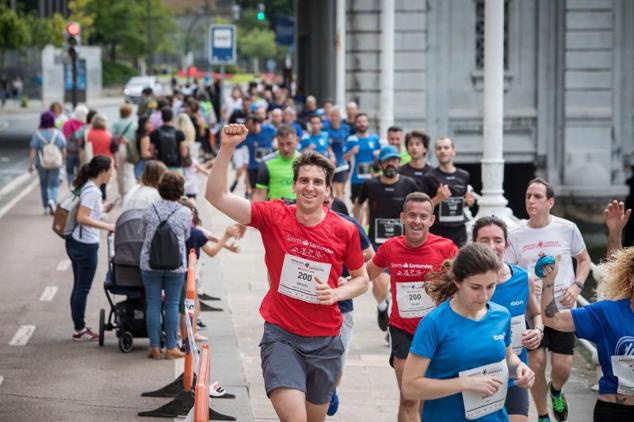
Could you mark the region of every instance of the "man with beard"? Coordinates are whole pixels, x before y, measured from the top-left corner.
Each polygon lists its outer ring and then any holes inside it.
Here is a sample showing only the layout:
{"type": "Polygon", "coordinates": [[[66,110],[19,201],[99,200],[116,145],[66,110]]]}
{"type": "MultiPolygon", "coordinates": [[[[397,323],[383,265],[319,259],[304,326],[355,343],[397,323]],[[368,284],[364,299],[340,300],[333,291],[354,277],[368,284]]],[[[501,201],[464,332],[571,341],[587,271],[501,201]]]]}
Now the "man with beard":
{"type": "Polygon", "coordinates": [[[454,160],[456,153],[453,142],[450,138],[437,138],[435,145],[435,152],[439,165],[424,176],[422,190],[430,196],[435,205],[436,224],[431,228],[431,233],[451,239],[459,247],[463,246],[467,241],[464,211],[464,206],[471,207],[475,200],[473,196],[468,190],[470,176],[468,172],[454,166],[454,160]]]}
{"type": "MultiPolygon", "coordinates": [[[[400,154],[395,147],[389,145],[381,148],[379,156],[379,164],[382,170],[382,174],[367,181],[363,184],[354,205],[357,210],[368,200],[369,218],[365,220],[369,222],[369,235],[375,250],[382,244],[391,238],[403,234],[403,228],[400,217],[404,202],[407,195],[418,190],[418,186],[414,180],[406,176],[399,175],[398,170],[400,162],[400,154]]],[[[388,324],[388,310],[389,304],[388,297],[389,274],[381,273],[373,281],[373,293],[378,305],[378,325],[382,331],[386,331],[388,324]]]]}
{"type": "Polygon", "coordinates": [[[401,160],[401,168],[399,169],[399,173],[410,177],[416,181],[421,191],[423,188],[423,179],[425,175],[434,168],[426,160],[430,138],[425,132],[417,130],[412,130],[405,135],[405,147],[412,160],[408,163],[404,163],[401,160]]]}
{"type": "MultiPolygon", "coordinates": [[[[380,149],[380,144],[378,135],[368,133],[368,116],[364,113],[358,113],[355,120],[356,134],[349,136],[344,147],[344,160],[352,162],[351,191],[351,201],[354,203],[364,183],[372,178],[372,168],[380,149]]],[[[355,205],[353,212],[354,217],[363,224],[366,223],[359,219],[360,211],[359,207],[355,205]]]]}

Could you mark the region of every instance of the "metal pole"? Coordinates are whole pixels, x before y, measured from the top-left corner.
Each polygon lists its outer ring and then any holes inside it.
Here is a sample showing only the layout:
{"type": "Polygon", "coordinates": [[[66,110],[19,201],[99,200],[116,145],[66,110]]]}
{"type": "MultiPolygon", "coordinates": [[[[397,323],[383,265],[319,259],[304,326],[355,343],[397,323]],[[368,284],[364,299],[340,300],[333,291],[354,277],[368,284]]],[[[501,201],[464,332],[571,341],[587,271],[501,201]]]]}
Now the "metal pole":
{"type": "Polygon", "coordinates": [[[222,114],[224,98],[223,95],[224,86],[225,70],[225,66],[221,64],[220,69],[220,77],[219,94],[220,112],[218,117],[221,127],[224,123],[223,118],[223,112],[222,114]]]}
{"type": "Polygon", "coordinates": [[[71,95],[71,102],[74,110],[78,103],[77,80],[77,57],[78,55],[75,47],[71,47],[69,51],[71,59],[72,80],[71,95]]]}
{"type": "Polygon", "coordinates": [[[512,215],[511,211],[505,207],[508,203],[503,194],[504,163],[503,154],[503,113],[504,53],[504,0],[485,0],[485,20],[484,77],[484,92],[483,157],[481,161],[483,186],[482,193],[482,198],[479,202],[480,209],[477,217],[494,214],[504,218],[512,215]]]}
{"type": "Polygon", "coordinates": [[[345,110],[346,80],[346,6],[346,0],[337,0],[336,7],[336,103],[340,110],[345,110]]]}
{"type": "Polygon", "coordinates": [[[394,122],[393,110],[394,100],[394,35],[395,19],[394,0],[385,0],[382,2],[381,25],[381,73],[379,130],[380,136],[384,136],[387,132],[388,127],[392,126],[394,122]]]}

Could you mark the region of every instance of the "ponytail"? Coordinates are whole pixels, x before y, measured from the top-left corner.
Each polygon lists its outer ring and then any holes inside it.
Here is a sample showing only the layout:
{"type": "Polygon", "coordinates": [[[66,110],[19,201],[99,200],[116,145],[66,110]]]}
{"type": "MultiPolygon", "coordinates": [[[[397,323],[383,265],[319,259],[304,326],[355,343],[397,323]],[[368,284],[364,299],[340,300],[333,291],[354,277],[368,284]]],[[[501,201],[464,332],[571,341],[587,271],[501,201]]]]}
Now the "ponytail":
{"type": "Polygon", "coordinates": [[[430,273],[426,278],[425,288],[429,296],[434,300],[437,305],[451,298],[458,291],[458,285],[462,283],[466,278],[491,271],[497,273],[500,267],[500,264],[494,252],[486,245],[476,243],[472,243],[462,247],[453,262],[448,260],[443,263],[439,272],[430,273]]]}
{"type": "Polygon", "coordinates": [[[73,183],[73,187],[76,189],[81,189],[89,179],[93,179],[97,177],[101,173],[109,170],[112,164],[111,158],[106,156],[99,155],[94,157],[93,157],[91,161],[81,166],[78,174],[73,183]]]}

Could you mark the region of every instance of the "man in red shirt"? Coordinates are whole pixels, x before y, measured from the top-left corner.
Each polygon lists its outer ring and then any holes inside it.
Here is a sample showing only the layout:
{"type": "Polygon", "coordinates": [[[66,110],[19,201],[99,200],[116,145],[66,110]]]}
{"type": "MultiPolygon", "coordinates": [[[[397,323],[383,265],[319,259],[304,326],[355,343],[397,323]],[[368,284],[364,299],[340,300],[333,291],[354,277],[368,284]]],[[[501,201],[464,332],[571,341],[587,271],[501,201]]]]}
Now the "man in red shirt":
{"type": "Polygon", "coordinates": [[[358,296],[367,290],[369,282],[355,226],[324,207],[323,203],[332,182],[334,167],[329,160],[316,153],[306,152],[293,163],[293,190],[297,198],[296,205],[288,205],[282,200],[252,203],[227,191],[227,174],[229,162],[236,146],[245,139],[248,131],[244,125],[230,124],[222,129],[222,144],[207,182],[206,197],[212,205],[237,222],[257,228],[262,236],[270,288],[261,304],[260,312],[265,321],[263,338],[260,344],[263,373],[266,391],[280,420],[324,421],[329,401],[341,369],[342,342],[339,337],[342,317],[336,302],[358,296]],[[344,264],[349,270],[352,279],[347,283],[337,286],[344,264]]]}
{"type": "MultiPolygon", "coordinates": [[[[368,264],[369,278],[374,279],[382,274],[386,267],[389,271],[392,299],[393,304],[389,321],[390,345],[391,349],[390,364],[394,368],[399,388],[401,388],[403,369],[416,328],[420,320],[435,307],[433,301],[425,292],[425,278],[428,273],[438,271],[445,260],[453,258],[459,250],[451,240],[429,233],[429,229],[435,221],[433,202],[427,194],[415,192],[406,196],[400,218],[406,234],[391,238],[381,245],[373,258],[368,264]]],[[[420,421],[420,401],[405,400],[401,394],[399,406],[398,422],[420,421]]]]}

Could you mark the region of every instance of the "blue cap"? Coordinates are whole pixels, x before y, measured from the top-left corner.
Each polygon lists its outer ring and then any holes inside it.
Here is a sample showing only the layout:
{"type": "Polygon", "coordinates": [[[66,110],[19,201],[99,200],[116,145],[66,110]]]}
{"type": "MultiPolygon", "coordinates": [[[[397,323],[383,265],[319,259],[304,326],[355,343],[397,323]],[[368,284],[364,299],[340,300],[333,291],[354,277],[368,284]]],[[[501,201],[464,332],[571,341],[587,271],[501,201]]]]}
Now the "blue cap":
{"type": "Polygon", "coordinates": [[[391,158],[399,158],[399,160],[401,156],[399,152],[395,147],[391,145],[387,145],[382,147],[379,154],[379,161],[384,161],[391,158]]]}

